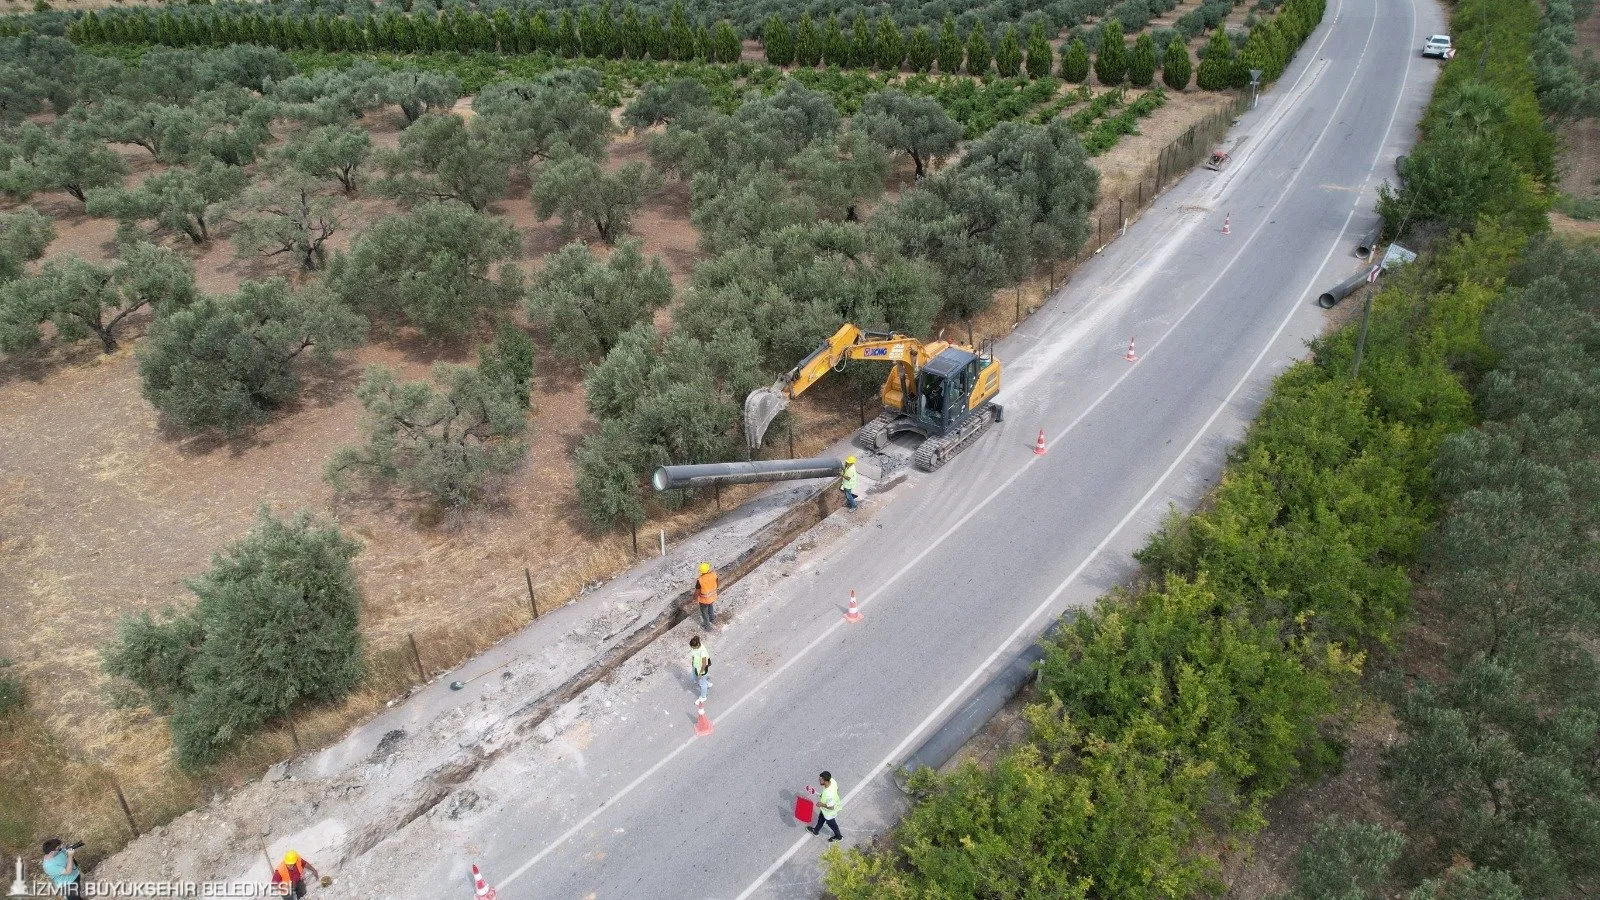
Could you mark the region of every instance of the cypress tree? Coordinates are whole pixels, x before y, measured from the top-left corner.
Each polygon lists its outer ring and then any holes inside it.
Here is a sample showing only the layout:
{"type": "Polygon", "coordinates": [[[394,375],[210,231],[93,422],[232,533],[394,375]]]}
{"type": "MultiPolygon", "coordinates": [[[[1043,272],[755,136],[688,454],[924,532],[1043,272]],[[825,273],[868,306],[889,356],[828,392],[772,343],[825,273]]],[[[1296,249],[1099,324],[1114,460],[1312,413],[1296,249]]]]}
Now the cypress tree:
{"type": "Polygon", "coordinates": [[[801,15],[796,31],[794,59],[796,64],[803,67],[815,67],[822,58],[823,50],[822,38],[809,12],[805,12],[801,15]]]}
{"type": "Polygon", "coordinates": [[[580,55],[582,49],[575,19],[570,10],[562,12],[556,30],[556,41],[561,55],[567,58],[574,58],[580,55]]]}
{"type": "Polygon", "coordinates": [[[1165,51],[1163,58],[1162,78],[1167,87],[1175,91],[1182,91],[1188,86],[1192,73],[1192,62],[1187,48],[1180,35],[1175,34],[1165,51]]]}
{"type": "Polygon", "coordinates": [[[1014,26],[1008,24],[1003,33],[995,55],[996,68],[1001,76],[1009,78],[1017,76],[1021,70],[1022,58],[1022,49],[1014,26]]]}
{"type": "Polygon", "coordinates": [[[1148,31],[1138,35],[1128,59],[1128,80],[1131,85],[1142,88],[1150,86],[1153,82],[1156,65],[1154,45],[1148,31]]]}
{"type": "Polygon", "coordinates": [[[980,76],[989,74],[993,57],[993,52],[981,20],[975,23],[973,29],[969,34],[966,44],[966,69],[969,75],[980,76]]]}
{"type": "Polygon", "coordinates": [[[795,43],[792,30],[782,18],[775,14],[769,18],[763,31],[763,47],[767,61],[773,65],[781,67],[791,65],[795,59],[795,43]]]}
{"type": "Polygon", "coordinates": [[[911,71],[919,73],[926,73],[930,71],[936,55],[933,41],[928,28],[924,25],[918,25],[912,32],[906,51],[906,65],[911,71]]]}
{"type": "Polygon", "coordinates": [[[623,51],[620,30],[617,19],[613,14],[610,0],[606,0],[601,6],[599,14],[596,19],[596,26],[600,32],[599,40],[600,50],[603,56],[610,59],[618,59],[622,57],[623,51]]]}
{"type": "Polygon", "coordinates": [[[558,55],[561,51],[555,30],[546,11],[540,10],[534,15],[530,28],[530,33],[532,44],[532,52],[543,52],[558,55]]]}
{"type": "Polygon", "coordinates": [[[707,25],[701,24],[695,28],[695,43],[694,58],[703,61],[713,61],[712,35],[707,25]]]}
{"type": "Polygon", "coordinates": [[[644,26],[631,2],[624,7],[619,30],[620,43],[624,57],[631,59],[642,59],[646,54],[646,46],[644,26]]]}
{"type": "Polygon", "coordinates": [[[1110,87],[1121,85],[1127,76],[1128,64],[1128,54],[1120,21],[1113,18],[1102,23],[1101,39],[1094,63],[1095,74],[1101,84],[1110,87]]]}
{"type": "Polygon", "coordinates": [[[1090,68],[1090,60],[1086,45],[1081,38],[1074,38],[1062,56],[1060,74],[1063,79],[1072,83],[1082,83],[1086,81],[1090,68]]]}
{"type": "Polygon", "coordinates": [[[1196,72],[1196,85],[1203,90],[1222,90],[1231,86],[1233,75],[1233,49],[1223,27],[1218,27],[1212,34],[1202,51],[1202,57],[1196,72]]]}
{"type": "Polygon", "coordinates": [[[597,58],[601,56],[601,48],[599,44],[599,31],[596,25],[594,10],[588,6],[583,6],[578,12],[575,23],[578,39],[579,55],[588,58],[597,58]]]}
{"type": "Polygon", "coordinates": [[[668,51],[670,58],[681,61],[691,59],[695,52],[695,36],[693,28],[689,23],[681,0],[677,0],[670,9],[668,24],[668,51]]]}
{"type": "Polygon", "coordinates": [[[864,12],[858,10],[852,25],[850,41],[849,65],[856,68],[871,68],[875,63],[876,50],[874,36],[864,12]]]}
{"type": "Polygon", "coordinates": [[[898,72],[905,57],[905,42],[901,31],[889,16],[883,15],[878,18],[876,30],[876,64],[878,69],[888,72],[898,72]]]}
{"type": "Polygon", "coordinates": [[[506,54],[514,52],[516,47],[516,22],[509,11],[503,7],[495,10],[491,18],[491,28],[493,33],[494,49],[498,52],[506,54]]]}
{"type": "Polygon", "coordinates": [[[955,74],[960,70],[964,54],[962,44],[958,35],[953,17],[947,13],[941,24],[936,56],[940,74],[955,74]]]}
{"type": "Polygon", "coordinates": [[[647,17],[645,27],[646,45],[650,58],[657,60],[667,60],[670,55],[670,42],[667,30],[659,15],[652,14],[647,17]]]}
{"type": "Polygon", "coordinates": [[[1030,77],[1036,79],[1049,76],[1054,69],[1053,51],[1047,38],[1043,24],[1036,21],[1030,30],[1025,67],[1030,77]]]}
{"type": "Polygon", "coordinates": [[[720,63],[733,63],[739,61],[743,47],[738,35],[729,21],[725,19],[718,22],[713,36],[713,60],[720,63]]]}
{"type": "Polygon", "coordinates": [[[848,66],[850,54],[850,44],[835,16],[830,15],[824,29],[823,40],[823,58],[826,65],[843,67],[848,66]]]}

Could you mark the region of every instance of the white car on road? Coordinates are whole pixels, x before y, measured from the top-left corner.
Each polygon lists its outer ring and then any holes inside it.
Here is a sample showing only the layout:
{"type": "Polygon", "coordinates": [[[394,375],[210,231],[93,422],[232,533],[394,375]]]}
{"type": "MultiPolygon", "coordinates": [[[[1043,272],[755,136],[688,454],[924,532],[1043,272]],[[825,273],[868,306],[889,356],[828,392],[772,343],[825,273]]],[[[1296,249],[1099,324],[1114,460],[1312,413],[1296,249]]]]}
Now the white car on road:
{"type": "Polygon", "coordinates": [[[1443,59],[1450,55],[1451,47],[1451,38],[1447,35],[1431,35],[1423,45],[1421,53],[1424,57],[1434,56],[1443,59]]]}

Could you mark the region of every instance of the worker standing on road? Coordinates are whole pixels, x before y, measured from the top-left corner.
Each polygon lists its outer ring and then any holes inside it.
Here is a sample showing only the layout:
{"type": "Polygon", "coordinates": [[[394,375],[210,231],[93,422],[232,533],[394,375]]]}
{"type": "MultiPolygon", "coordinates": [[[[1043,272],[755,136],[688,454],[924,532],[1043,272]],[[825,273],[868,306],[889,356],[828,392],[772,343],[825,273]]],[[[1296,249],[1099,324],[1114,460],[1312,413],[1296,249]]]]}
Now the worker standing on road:
{"type": "Polygon", "coordinates": [[[717,599],[717,576],[707,561],[699,564],[699,575],[696,583],[695,598],[698,604],[703,628],[709,630],[713,627],[715,614],[714,605],[717,599]]]}
{"type": "Polygon", "coordinates": [[[711,659],[699,636],[691,636],[689,643],[691,650],[690,659],[693,676],[699,688],[699,699],[702,703],[706,701],[711,683],[709,679],[709,670],[711,659]]]}
{"type": "Polygon", "coordinates": [[[840,484],[848,509],[853,510],[857,509],[857,498],[855,492],[857,480],[856,465],[856,457],[851,455],[846,457],[842,472],[840,484]]]}
{"type": "Polygon", "coordinates": [[[825,824],[832,832],[829,842],[839,841],[843,838],[836,819],[840,803],[838,783],[833,780],[830,772],[824,770],[819,776],[821,788],[817,803],[818,809],[818,819],[815,825],[807,829],[814,835],[819,834],[825,824]]]}
{"type": "Polygon", "coordinates": [[[281,885],[282,896],[290,896],[301,898],[306,896],[305,872],[309,870],[313,877],[321,877],[316,868],[307,860],[301,858],[297,852],[291,849],[285,853],[281,863],[274,867],[270,883],[275,886],[281,885]]]}

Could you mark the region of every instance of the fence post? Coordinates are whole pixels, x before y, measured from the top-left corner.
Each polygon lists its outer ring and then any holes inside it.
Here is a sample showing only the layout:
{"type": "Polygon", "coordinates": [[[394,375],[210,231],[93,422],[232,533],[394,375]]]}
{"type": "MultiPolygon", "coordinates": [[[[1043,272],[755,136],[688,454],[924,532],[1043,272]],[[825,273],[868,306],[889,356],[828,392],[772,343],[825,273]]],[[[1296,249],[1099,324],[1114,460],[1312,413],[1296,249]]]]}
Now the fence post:
{"type": "Polygon", "coordinates": [[[632,548],[632,553],[634,557],[638,557],[637,527],[637,523],[630,521],[630,533],[632,548]]]}
{"type": "MultiPolygon", "coordinates": [[[[537,607],[535,595],[531,579],[531,570],[525,566],[525,579],[527,588],[529,603],[533,618],[536,621],[539,617],[539,612],[537,607]]],[[[636,539],[635,537],[635,552],[637,552],[636,539]]]]}
{"type": "Polygon", "coordinates": [[[663,558],[665,556],[666,548],[665,533],[663,528],[660,532],[660,554],[663,558]]]}
{"type": "Polygon", "coordinates": [[[425,684],[427,681],[420,658],[420,654],[413,634],[408,633],[408,641],[421,682],[425,684]]]}

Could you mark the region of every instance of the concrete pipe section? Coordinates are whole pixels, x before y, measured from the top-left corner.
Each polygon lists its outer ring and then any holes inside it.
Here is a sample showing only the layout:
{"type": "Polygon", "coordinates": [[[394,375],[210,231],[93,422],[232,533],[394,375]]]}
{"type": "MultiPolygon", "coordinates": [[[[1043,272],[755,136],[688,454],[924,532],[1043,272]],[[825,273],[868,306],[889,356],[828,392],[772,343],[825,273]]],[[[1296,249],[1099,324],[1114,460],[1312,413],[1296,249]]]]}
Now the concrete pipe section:
{"type": "Polygon", "coordinates": [[[1356,257],[1365,260],[1371,258],[1381,238],[1382,232],[1382,223],[1375,225],[1365,234],[1356,247],[1356,257]]]}
{"type": "Polygon", "coordinates": [[[651,481],[657,491],[725,485],[837,477],[842,473],[843,460],[825,457],[796,460],[769,460],[658,467],[651,481]]]}
{"type": "Polygon", "coordinates": [[[1318,305],[1324,309],[1331,308],[1357,289],[1367,281],[1371,270],[1363,270],[1318,296],[1318,305]]]}

